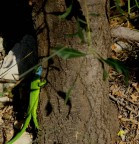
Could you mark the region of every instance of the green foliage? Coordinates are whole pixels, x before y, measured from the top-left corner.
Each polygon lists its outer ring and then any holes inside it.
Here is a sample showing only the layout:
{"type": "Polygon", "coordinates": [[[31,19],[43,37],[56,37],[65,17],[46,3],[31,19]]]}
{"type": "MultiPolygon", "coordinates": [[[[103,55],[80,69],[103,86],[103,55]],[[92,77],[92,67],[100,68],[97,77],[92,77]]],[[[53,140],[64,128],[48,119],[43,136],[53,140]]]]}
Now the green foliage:
{"type": "Polygon", "coordinates": [[[68,17],[72,10],[73,5],[72,4],[66,9],[65,13],[64,13],[61,15],[59,15],[59,18],[64,19],[66,19],[68,17]]]}
{"type": "Polygon", "coordinates": [[[103,80],[105,81],[108,77],[109,76],[108,72],[104,69],[103,70],[103,80]]]}
{"type": "Polygon", "coordinates": [[[103,59],[100,59],[103,61],[113,68],[119,73],[122,73],[125,77],[126,84],[127,82],[128,84],[129,74],[127,67],[120,61],[116,59],[110,58],[105,59],[107,60],[103,59]]]}
{"type": "Polygon", "coordinates": [[[96,13],[92,13],[89,15],[96,17],[100,16],[100,14],[96,13]]]}
{"type": "Polygon", "coordinates": [[[80,26],[79,24],[78,26],[78,30],[77,35],[80,39],[82,43],[86,41],[85,40],[83,30],[80,26]]]}
{"type": "Polygon", "coordinates": [[[73,85],[72,88],[71,86],[66,94],[65,103],[66,105],[69,99],[70,99],[71,93],[74,87],[73,85]]]}
{"type": "Polygon", "coordinates": [[[77,35],[80,39],[83,44],[85,41],[84,33],[82,32],[86,29],[82,27],[81,28],[81,24],[87,24],[86,21],[83,20],[79,18],[77,18],[77,29],[78,27],[77,35]]]}
{"type": "Polygon", "coordinates": [[[103,80],[105,81],[108,77],[108,73],[106,69],[105,70],[105,66],[104,63],[103,58],[98,58],[98,59],[100,62],[102,66],[103,72],[103,80]]]}
{"type": "Polygon", "coordinates": [[[116,0],[115,3],[115,5],[118,11],[119,11],[123,16],[125,12],[120,6],[120,0],[116,0]]]}
{"type": "Polygon", "coordinates": [[[74,37],[78,36],[78,32],[71,34],[65,34],[66,37],[74,37]]]}
{"type": "Polygon", "coordinates": [[[127,0],[127,9],[123,10],[123,9],[120,5],[121,1],[120,3],[120,0],[115,0],[115,5],[118,11],[123,15],[129,19],[130,17],[132,8],[136,8],[134,7],[139,8],[139,2],[137,0],[131,1],[132,0],[127,0]],[[125,13],[126,13],[127,10],[128,14],[128,18],[125,13]]]}
{"type": "Polygon", "coordinates": [[[139,2],[136,1],[138,0],[135,0],[136,5],[139,9],[139,2]]]}
{"type": "Polygon", "coordinates": [[[119,12],[123,13],[124,12],[122,8],[120,6],[120,0],[115,0],[115,4],[116,8],[120,11],[119,12]]]}
{"type": "Polygon", "coordinates": [[[68,46],[66,49],[66,47],[62,50],[61,51],[59,50],[63,47],[55,47],[57,48],[53,48],[52,50],[55,54],[56,52],[58,56],[64,59],[67,59],[80,57],[87,55],[84,53],[79,51],[72,48],[68,48],[68,46]]]}
{"type": "Polygon", "coordinates": [[[77,18],[77,21],[83,23],[83,24],[87,24],[86,21],[83,20],[79,18],[77,18]]]}
{"type": "Polygon", "coordinates": [[[84,20],[77,18],[77,32],[76,32],[72,34],[67,34],[64,36],[71,37],[79,37],[82,43],[86,42],[85,41],[84,34],[83,32],[84,30],[80,25],[80,23],[86,24],[86,22],[84,20]]]}
{"type": "Polygon", "coordinates": [[[71,37],[79,37],[82,43],[86,42],[85,41],[83,30],[78,23],[77,28],[78,26],[78,31],[75,33],[71,34],[67,34],[64,36],[71,37]]]}

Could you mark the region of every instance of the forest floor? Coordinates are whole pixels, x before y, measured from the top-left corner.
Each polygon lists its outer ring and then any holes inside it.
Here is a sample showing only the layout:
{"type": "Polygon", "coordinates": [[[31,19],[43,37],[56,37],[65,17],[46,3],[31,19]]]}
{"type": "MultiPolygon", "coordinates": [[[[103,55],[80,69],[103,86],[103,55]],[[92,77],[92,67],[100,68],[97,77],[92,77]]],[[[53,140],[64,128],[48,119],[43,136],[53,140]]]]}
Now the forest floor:
{"type": "MultiPolygon", "coordinates": [[[[126,67],[128,69],[129,75],[128,84],[125,80],[125,77],[121,74],[117,73],[114,69],[110,68],[109,74],[110,90],[109,96],[112,101],[117,104],[118,112],[118,117],[120,124],[119,132],[116,134],[122,139],[119,141],[117,141],[117,144],[139,144],[139,40],[137,41],[126,39],[126,37],[117,37],[113,38],[113,44],[111,47],[111,57],[117,60],[119,60],[123,62],[123,63],[126,67]]],[[[134,9],[130,9],[130,14],[129,16],[128,4],[127,6],[127,1],[123,0],[120,0],[119,7],[114,6],[116,5],[111,6],[111,14],[110,23],[111,29],[117,27],[124,27],[131,30],[138,32],[139,26],[139,9],[134,4],[134,9]]],[[[130,36],[134,39],[134,34],[130,36]]]]}

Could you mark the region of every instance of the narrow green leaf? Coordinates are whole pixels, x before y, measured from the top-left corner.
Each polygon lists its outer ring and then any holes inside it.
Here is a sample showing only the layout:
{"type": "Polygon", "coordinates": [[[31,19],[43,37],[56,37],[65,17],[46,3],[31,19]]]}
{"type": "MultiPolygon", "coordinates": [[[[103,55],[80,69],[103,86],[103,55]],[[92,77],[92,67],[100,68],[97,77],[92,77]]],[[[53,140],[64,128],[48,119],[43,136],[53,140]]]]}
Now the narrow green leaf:
{"type": "Polygon", "coordinates": [[[125,12],[120,6],[120,0],[115,0],[115,5],[118,11],[119,11],[123,16],[125,12]]]}
{"type": "Polygon", "coordinates": [[[100,62],[102,66],[103,72],[103,80],[105,81],[108,77],[108,73],[105,68],[104,63],[104,62],[103,58],[98,58],[98,59],[100,62]]]}
{"type": "Polygon", "coordinates": [[[107,79],[109,75],[107,71],[104,69],[103,70],[103,80],[106,81],[106,79],[107,79]]]}
{"type": "Polygon", "coordinates": [[[69,37],[79,37],[82,43],[83,42],[84,44],[85,40],[83,30],[79,25],[78,27],[78,31],[75,33],[71,34],[67,34],[64,36],[69,37]]]}
{"type": "Polygon", "coordinates": [[[0,97],[4,96],[3,95],[3,93],[0,93],[0,97]]]}
{"type": "Polygon", "coordinates": [[[68,90],[66,93],[65,102],[66,105],[71,96],[72,90],[74,89],[75,85],[76,82],[79,75],[78,76],[78,72],[76,76],[76,77],[72,85],[68,90]]]}
{"type": "Polygon", "coordinates": [[[77,57],[81,57],[86,55],[86,54],[72,48],[64,48],[63,50],[59,51],[60,48],[59,47],[57,47],[52,50],[53,52],[57,52],[57,54],[60,57],[64,59],[77,58],[77,57]],[[58,52],[57,51],[58,51],[58,52]]]}
{"type": "Polygon", "coordinates": [[[59,15],[59,18],[63,19],[67,19],[66,18],[71,12],[72,8],[72,4],[66,9],[65,13],[64,13],[61,15],[59,15]]]}
{"type": "Polygon", "coordinates": [[[82,43],[83,42],[84,44],[85,40],[83,30],[80,26],[78,29],[78,35],[82,43]]]}
{"type": "Polygon", "coordinates": [[[96,17],[101,15],[97,13],[91,13],[90,15],[96,17]]]}
{"type": "Polygon", "coordinates": [[[78,36],[78,32],[71,34],[65,34],[66,37],[74,37],[78,36]]]}
{"type": "Polygon", "coordinates": [[[79,21],[77,21],[77,25],[78,29],[77,34],[81,41],[81,42],[85,42],[84,33],[83,34],[83,29],[80,25],[79,21]]]}
{"type": "Polygon", "coordinates": [[[115,59],[109,58],[105,60],[105,59],[102,60],[113,68],[118,72],[123,74],[125,76],[125,80],[127,84],[128,83],[129,73],[127,67],[120,61],[115,59]]]}
{"type": "Polygon", "coordinates": [[[66,94],[65,103],[66,105],[69,99],[70,99],[71,93],[73,89],[73,85],[68,91],[66,94]]]}
{"type": "Polygon", "coordinates": [[[135,0],[136,5],[139,9],[139,2],[136,1],[138,0],[135,0]]]}
{"type": "Polygon", "coordinates": [[[124,69],[124,65],[118,60],[110,58],[109,58],[105,60],[103,60],[117,71],[117,72],[122,73],[123,69],[124,69]]]}
{"type": "Polygon", "coordinates": [[[87,24],[87,22],[79,18],[77,20],[82,23],[85,24],[87,24]]]}

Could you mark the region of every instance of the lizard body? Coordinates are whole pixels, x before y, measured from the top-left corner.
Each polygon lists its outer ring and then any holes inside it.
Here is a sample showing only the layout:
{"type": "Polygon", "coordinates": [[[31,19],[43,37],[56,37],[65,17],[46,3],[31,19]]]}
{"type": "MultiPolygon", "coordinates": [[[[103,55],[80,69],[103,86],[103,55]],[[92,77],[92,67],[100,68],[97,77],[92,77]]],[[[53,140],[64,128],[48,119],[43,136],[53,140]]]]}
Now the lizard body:
{"type": "Polygon", "coordinates": [[[46,81],[41,82],[40,78],[42,73],[42,66],[39,66],[36,71],[35,74],[33,81],[31,83],[30,92],[30,96],[29,105],[27,113],[27,117],[21,130],[13,139],[6,143],[7,144],[13,144],[26,130],[29,125],[29,124],[31,120],[32,117],[35,127],[35,128],[39,129],[39,126],[37,118],[37,109],[39,100],[39,96],[41,87],[42,86],[46,84],[46,81]]]}

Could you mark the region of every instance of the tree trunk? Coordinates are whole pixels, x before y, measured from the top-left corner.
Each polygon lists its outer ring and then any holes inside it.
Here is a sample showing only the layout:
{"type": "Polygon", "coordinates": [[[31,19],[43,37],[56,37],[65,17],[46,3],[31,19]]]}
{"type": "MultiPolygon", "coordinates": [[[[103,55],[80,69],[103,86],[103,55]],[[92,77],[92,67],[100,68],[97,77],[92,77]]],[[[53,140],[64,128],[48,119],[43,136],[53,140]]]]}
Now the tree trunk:
{"type": "MultiPolygon", "coordinates": [[[[76,143],[81,144],[113,144],[117,133],[118,128],[117,111],[109,99],[108,94],[108,80],[104,81],[103,78],[103,70],[101,64],[95,56],[91,54],[85,57],[76,59],[64,60],[58,57],[54,57],[51,61],[47,77],[49,83],[41,90],[40,99],[40,110],[39,108],[40,130],[38,133],[38,138],[36,143],[45,144],[72,144],[76,143]],[[67,104],[64,103],[65,95],[70,90],[70,99],[67,104]]],[[[69,6],[69,1],[59,0],[48,0],[43,2],[39,0],[39,1],[33,3],[33,18],[35,23],[35,27],[37,31],[38,43],[39,56],[44,57],[48,55],[49,49],[58,45],[68,46],[81,51],[91,53],[94,48],[98,53],[105,58],[107,58],[110,47],[111,41],[109,25],[107,17],[106,2],[107,0],[94,0],[79,1],[75,0],[73,10],[71,14],[68,18],[68,20],[61,20],[57,15],[66,10],[66,5],[69,6]],[[91,43],[91,48],[85,43],[81,43],[81,40],[77,37],[65,37],[66,34],[72,34],[77,32],[77,17],[79,16],[84,17],[90,27],[91,43]]],[[[47,66],[48,65],[43,63],[44,73],[47,66]]],[[[88,40],[88,35],[84,38],[88,40]]],[[[83,28],[85,28],[84,24],[83,28]]]]}

